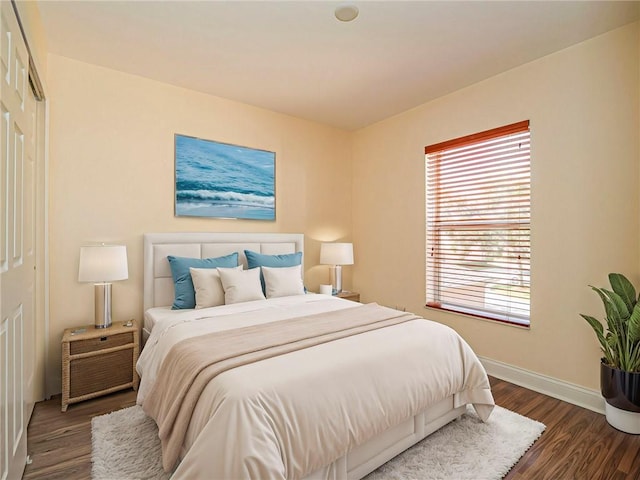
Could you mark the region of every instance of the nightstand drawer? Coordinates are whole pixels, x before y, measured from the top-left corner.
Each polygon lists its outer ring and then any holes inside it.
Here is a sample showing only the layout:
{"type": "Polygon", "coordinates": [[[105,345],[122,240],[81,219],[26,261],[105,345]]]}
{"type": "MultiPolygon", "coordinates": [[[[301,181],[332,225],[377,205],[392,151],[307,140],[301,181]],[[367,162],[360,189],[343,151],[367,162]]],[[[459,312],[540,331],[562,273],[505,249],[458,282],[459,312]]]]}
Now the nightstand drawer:
{"type": "Polygon", "coordinates": [[[82,353],[93,352],[119,346],[130,344],[134,342],[134,337],[133,332],[124,333],[112,335],[108,335],[109,332],[105,332],[105,336],[75,341],[70,343],[70,355],[76,355],[82,353]]]}
{"type": "Polygon", "coordinates": [[[108,390],[117,386],[126,384],[133,383],[133,375],[132,366],[134,353],[132,349],[127,349],[95,356],[76,359],[70,362],[70,375],[73,380],[70,384],[70,389],[69,396],[72,398],[79,397],[103,390],[108,390]]]}

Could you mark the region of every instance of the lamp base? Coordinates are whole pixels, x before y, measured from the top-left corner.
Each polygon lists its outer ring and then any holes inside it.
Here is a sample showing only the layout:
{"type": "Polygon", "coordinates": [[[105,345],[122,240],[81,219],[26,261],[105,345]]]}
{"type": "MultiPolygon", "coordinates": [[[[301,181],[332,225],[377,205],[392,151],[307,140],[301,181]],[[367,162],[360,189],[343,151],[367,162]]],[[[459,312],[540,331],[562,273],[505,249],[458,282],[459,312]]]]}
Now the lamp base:
{"type": "Polygon", "coordinates": [[[330,268],[332,291],[332,295],[336,295],[342,292],[342,265],[335,265],[330,268]]]}
{"type": "Polygon", "coordinates": [[[94,299],[95,315],[95,328],[107,328],[112,325],[111,306],[112,305],[111,298],[111,283],[94,284],[94,291],[95,295],[94,299]]]}

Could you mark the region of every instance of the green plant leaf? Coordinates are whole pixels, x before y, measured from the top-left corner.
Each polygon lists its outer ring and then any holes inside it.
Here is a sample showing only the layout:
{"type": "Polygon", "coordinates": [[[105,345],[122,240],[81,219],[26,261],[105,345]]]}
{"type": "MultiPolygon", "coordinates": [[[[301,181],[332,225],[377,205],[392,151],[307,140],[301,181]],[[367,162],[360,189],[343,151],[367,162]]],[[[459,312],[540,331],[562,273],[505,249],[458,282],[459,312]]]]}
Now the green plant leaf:
{"type": "Polygon", "coordinates": [[[624,357],[621,357],[620,353],[622,349],[620,343],[619,338],[611,333],[612,332],[607,332],[606,337],[606,342],[609,348],[609,355],[606,359],[610,359],[610,365],[614,366],[617,368],[621,368],[624,361],[624,357]]]}
{"type": "Polygon", "coordinates": [[[630,341],[636,343],[640,341],[640,304],[636,304],[636,305],[628,321],[628,328],[627,333],[630,341]]]}
{"type": "Polygon", "coordinates": [[[606,289],[601,289],[604,293],[610,300],[617,313],[616,316],[624,320],[628,319],[630,316],[630,310],[625,302],[621,296],[614,292],[606,289]]]}
{"type": "Polygon", "coordinates": [[[596,334],[597,338],[601,345],[602,350],[609,364],[615,365],[612,350],[612,348],[608,342],[604,335],[604,328],[601,322],[595,318],[584,314],[580,314],[589,324],[592,328],[596,334]]]}
{"type": "Polygon", "coordinates": [[[604,292],[604,290],[593,286],[590,286],[600,297],[604,305],[608,329],[615,333],[619,332],[621,324],[619,312],[613,304],[611,300],[604,292]]]}
{"type": "Polygon", "coordinates": [[[601,322],[595,318],[584,314],[580,314],[580,316],[586,320],[596,333],[597,337],[604,336],[604,328],[601,322]]]}
{"type": "Polygon", "coordinates": [[[612,288],[615,293],[618,294],[625,303],[628,311],[632,311],[636,303],[636,292],[634,287],[628,279],[624,275],[617,273],[610,273],[608,277],[612,288]]]}

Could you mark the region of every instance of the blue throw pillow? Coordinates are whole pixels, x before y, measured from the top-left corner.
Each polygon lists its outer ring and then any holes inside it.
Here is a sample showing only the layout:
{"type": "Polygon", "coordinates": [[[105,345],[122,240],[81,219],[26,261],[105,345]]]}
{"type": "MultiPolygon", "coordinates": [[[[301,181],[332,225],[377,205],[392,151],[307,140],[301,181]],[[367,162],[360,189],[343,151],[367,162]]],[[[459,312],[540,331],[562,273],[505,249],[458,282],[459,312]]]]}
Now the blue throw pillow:
{"type": "Polygon", "coordinates": [[[226,256],[204,259],[185,257],[167,256],[171,269],[175,293],[174,302],[172,305],[172,310],[183,309],[191,309],[195,308],[195,291],[189,268],[214,268],[218,267],[225,268],[232,268],[238,266],[238,253],[233,253],[226,256]]]}
{"type": "MultiPolygon", "coordinates": [[[[289,267],[301,265],[302,259],[302,252],[298,252],[289,254],[280,254],[272,255],[262,254],[248,250],[243,251],[247,257],[248,267],[250,269],[264,266],[273,268],[282,267],[289,267]]],[[[265,285],[262,270],[260,276],[263,292],[265,292],[265,285]]]]}

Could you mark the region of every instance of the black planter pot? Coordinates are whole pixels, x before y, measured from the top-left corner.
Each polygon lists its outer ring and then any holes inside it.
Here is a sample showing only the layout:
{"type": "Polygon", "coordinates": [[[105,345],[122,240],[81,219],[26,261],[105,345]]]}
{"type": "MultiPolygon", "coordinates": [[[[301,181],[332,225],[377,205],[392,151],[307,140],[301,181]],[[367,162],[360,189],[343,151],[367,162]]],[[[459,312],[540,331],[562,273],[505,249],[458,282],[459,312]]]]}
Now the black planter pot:
{"type": "Polygon", "coordinates": [[[627,372],[608,366],[601,360],[601,393],[607,403],[619,409],[631,412],[640,413],[640,372],[627,372]]]}

